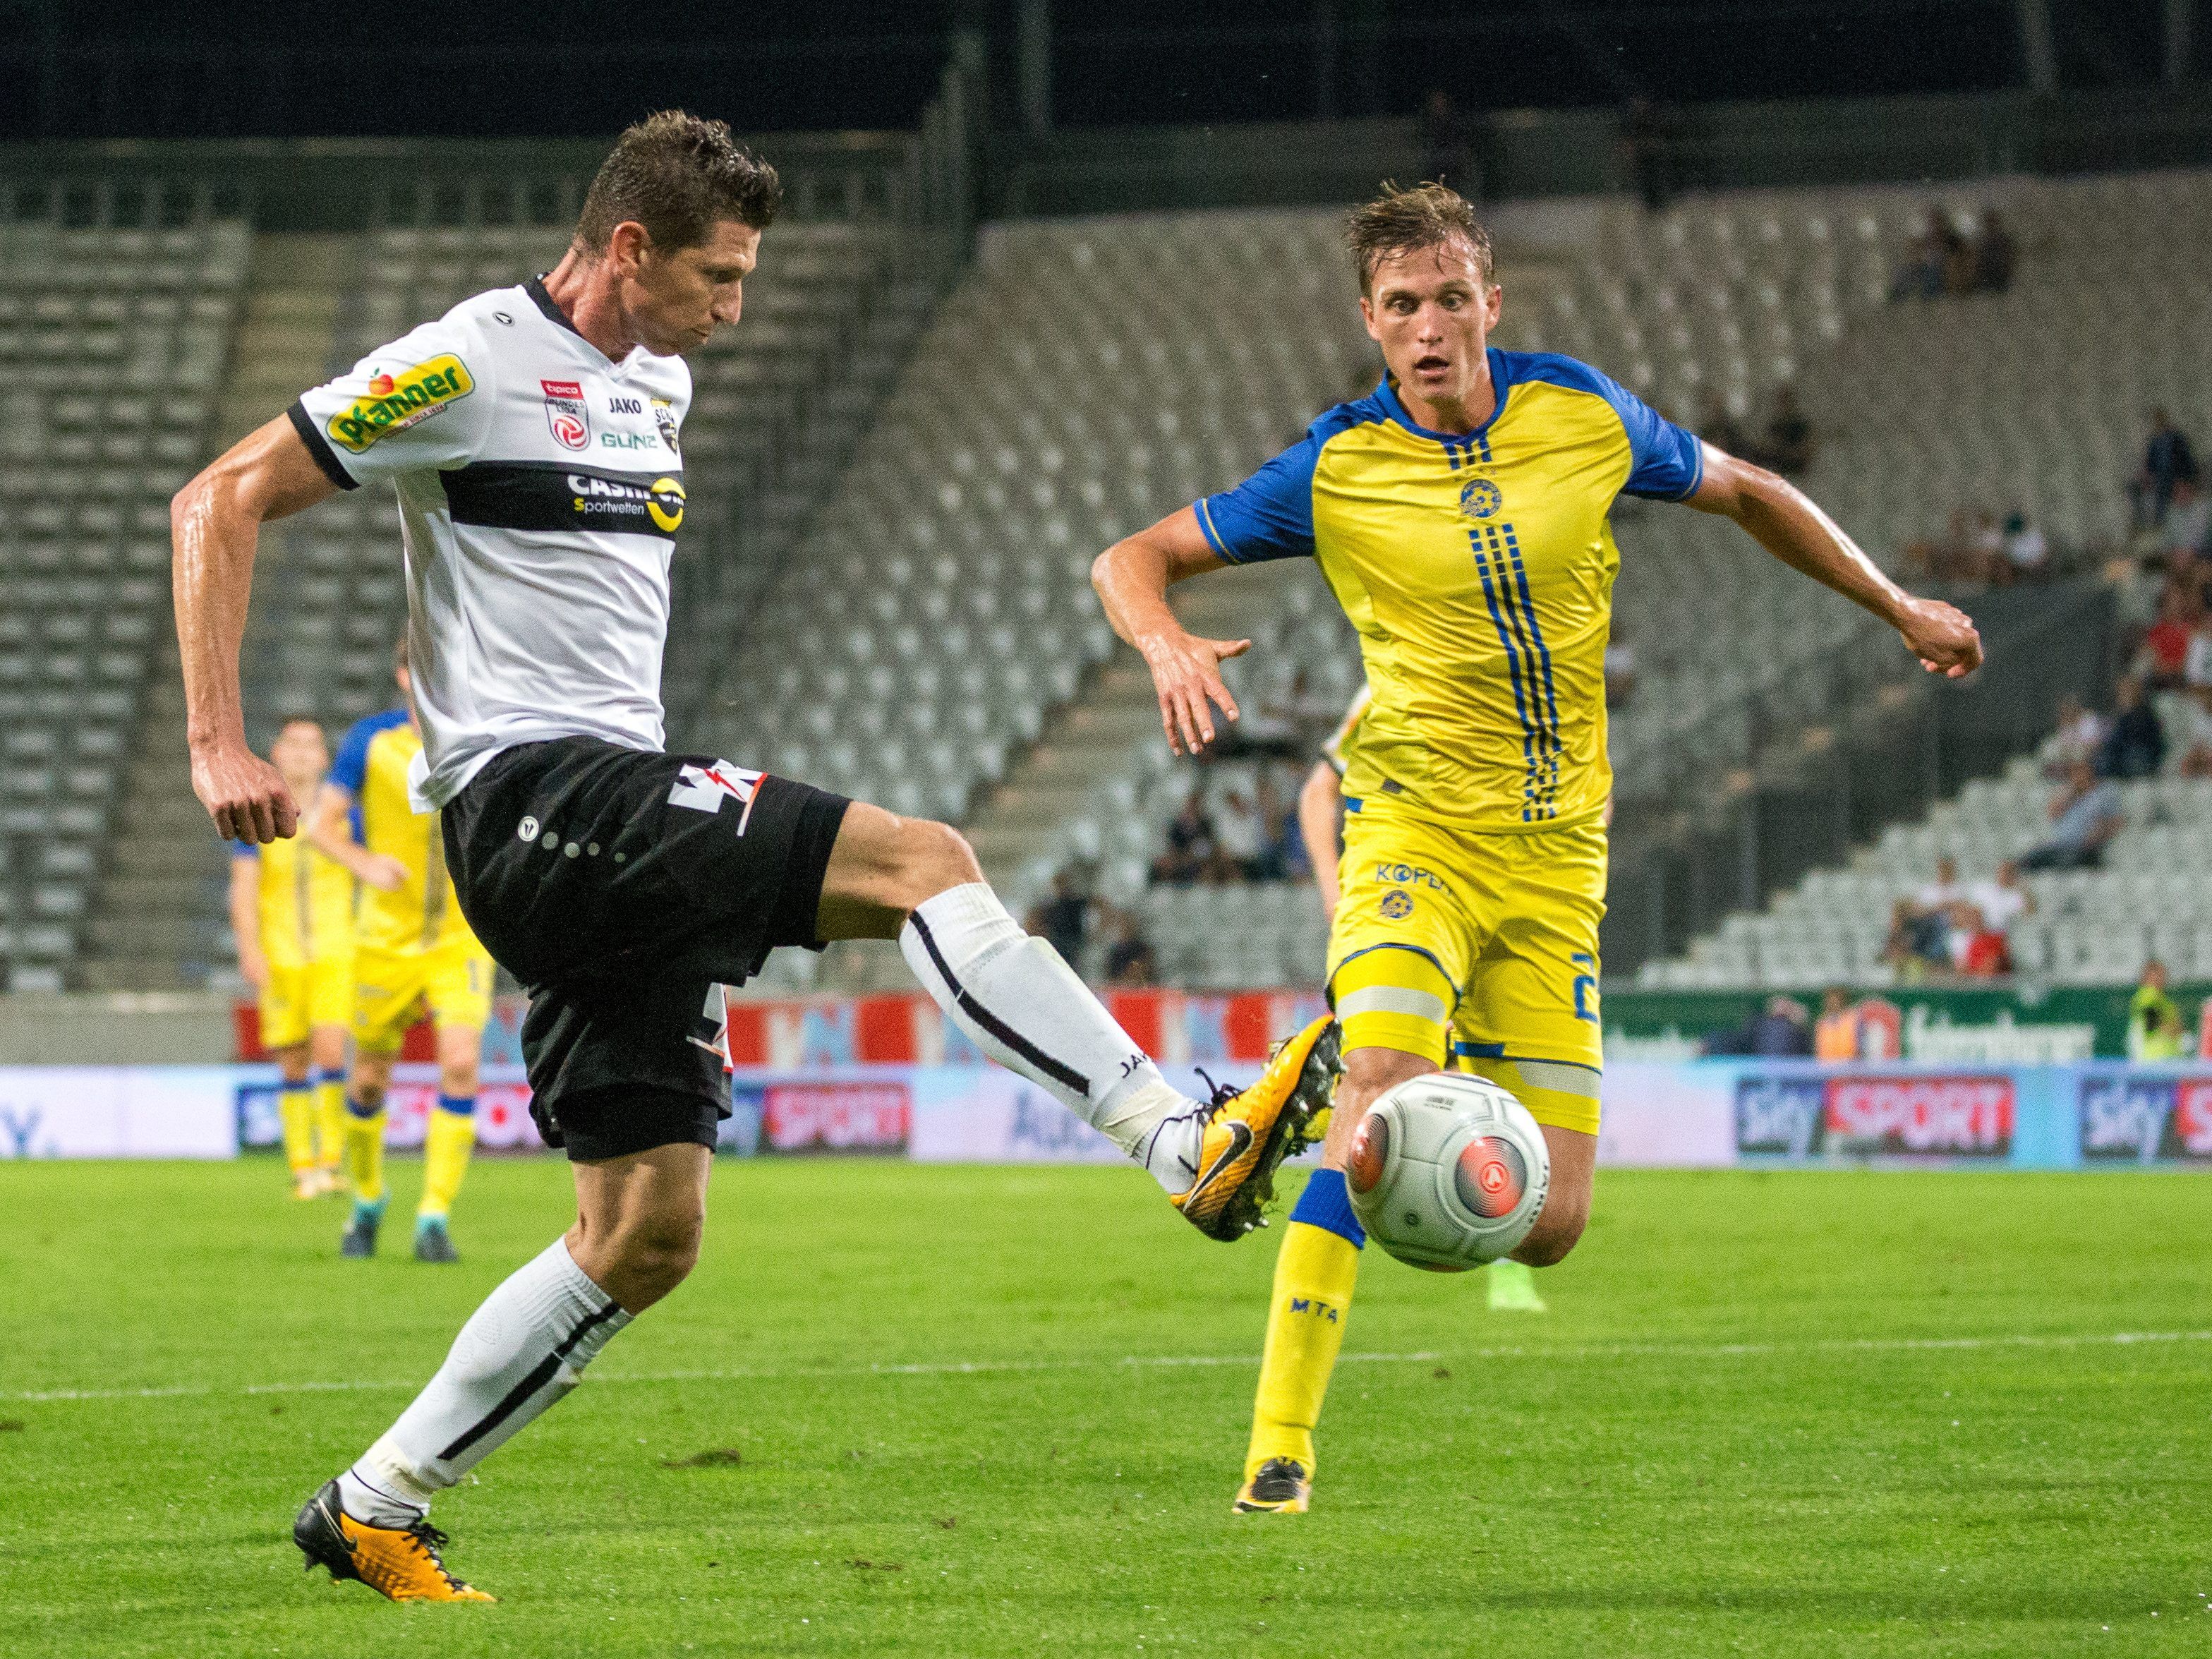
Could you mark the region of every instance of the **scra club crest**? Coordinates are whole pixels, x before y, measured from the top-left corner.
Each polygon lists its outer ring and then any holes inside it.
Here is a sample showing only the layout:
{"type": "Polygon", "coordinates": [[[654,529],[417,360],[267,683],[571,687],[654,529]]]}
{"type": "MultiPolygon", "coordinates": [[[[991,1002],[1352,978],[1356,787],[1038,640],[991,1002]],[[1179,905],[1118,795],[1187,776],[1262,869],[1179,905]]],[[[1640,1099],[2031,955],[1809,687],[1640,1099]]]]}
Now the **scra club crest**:
{"type": "Polygon", "coordinates": [[[541,380],[549,428],[556,442],[573,452],[587,449],[591,441],[588,410],[580,383],[541,380]]]}

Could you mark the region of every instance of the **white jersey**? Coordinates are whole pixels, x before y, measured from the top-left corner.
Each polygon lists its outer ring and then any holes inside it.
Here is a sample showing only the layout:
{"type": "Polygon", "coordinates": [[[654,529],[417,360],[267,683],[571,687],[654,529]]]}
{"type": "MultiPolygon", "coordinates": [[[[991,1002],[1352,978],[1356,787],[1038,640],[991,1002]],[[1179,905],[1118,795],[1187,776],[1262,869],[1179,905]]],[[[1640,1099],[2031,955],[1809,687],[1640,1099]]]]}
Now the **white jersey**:
{"type": "Polygon", "coordinates": [[[659,750],[665,734],[659,684],[670,611],[669,568],[686,506],[678,436],[692,393],[687,365],[636,349],[615,363],[573,329],[539,282],[482,294],[362,359],[349,374],[303,394],[289,416],[322,471],[342,489],[386,477],[395,484],[401,509],[410,607],[408,641],[415,709],[424,746],[409,782],[418,811],[442,806],[498,751],[521,744],[582,734],[642,750],[659,750]]]}

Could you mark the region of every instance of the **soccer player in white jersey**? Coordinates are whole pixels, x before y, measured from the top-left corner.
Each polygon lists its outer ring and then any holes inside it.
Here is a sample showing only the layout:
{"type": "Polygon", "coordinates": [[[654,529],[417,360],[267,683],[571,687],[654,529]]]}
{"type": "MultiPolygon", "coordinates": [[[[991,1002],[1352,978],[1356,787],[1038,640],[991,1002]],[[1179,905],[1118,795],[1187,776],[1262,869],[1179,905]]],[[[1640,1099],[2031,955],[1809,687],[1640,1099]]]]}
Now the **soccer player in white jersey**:
{"type": "Polygon", "coordinates": [[[413,705],[424,745],[411,779],[417,809],[440,811],[442,849],[462,910],[483,942],[532,993],[522,1036],[538,1124],[573,1160],[576,1223],[492,1293],[460,1333],[442,1367],[384,1436],[299,1512],[294,1536],[310,1560],[396,1599],[485,1600],[445,1569],[429,1501],[563,1395],[609,1339],[684,1279],[697,1257],[716,1123],[730,1111],[720,1044],[720,984],[745,979],[776,946],[894,937],[926,988],[978,1047],[1057,1097],[1146,1166],[1200,1231],[1227,1240],[1247,1231],[1334,1081],[1334,1028],[1318,1019],[1285,1044],[1251,1089],[1196,1103],[1176,1092],[1048,945],[1025,935],[994,895],[958,833],[705,756],[665,755],[659,683],[670,606],[669,562],[687,511],[679,438],[692,387],[682,356],[732,324],[780,195],[774,171],[734,144],[724,125],[666,111],[627,131],[595,178],[567,256],[543,279],[480,295],[366,358],[213,462],[174,502],[175,586],[194,788],[223,835],[262,844],[294,833],[297,811],[281,777],[245,745],[237,669],[259,526],[373,480],[396,487],[404,522],[413,705]]]}

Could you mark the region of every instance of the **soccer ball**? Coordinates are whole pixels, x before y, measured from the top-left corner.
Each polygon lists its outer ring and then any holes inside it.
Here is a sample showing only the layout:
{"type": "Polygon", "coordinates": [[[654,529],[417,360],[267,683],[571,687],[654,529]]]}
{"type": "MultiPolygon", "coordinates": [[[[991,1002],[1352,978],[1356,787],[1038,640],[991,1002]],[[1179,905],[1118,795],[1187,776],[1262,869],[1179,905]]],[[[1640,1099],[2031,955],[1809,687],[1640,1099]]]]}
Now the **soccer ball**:
{"type": "Polygon", "coordinates": [[[1369,1234],[1396,1259],[1433,1271],[1462,1271],[1505,1256],[1529,1233],[1543,1206],[1549,1179],[1548,1150],[1538,1124],[1510,1091],[1472,1074],[1439,1072],[1396,1085],[1375,1101],[1357,1128],[1346,1176],[1352,1206],[1369,1234]]]}

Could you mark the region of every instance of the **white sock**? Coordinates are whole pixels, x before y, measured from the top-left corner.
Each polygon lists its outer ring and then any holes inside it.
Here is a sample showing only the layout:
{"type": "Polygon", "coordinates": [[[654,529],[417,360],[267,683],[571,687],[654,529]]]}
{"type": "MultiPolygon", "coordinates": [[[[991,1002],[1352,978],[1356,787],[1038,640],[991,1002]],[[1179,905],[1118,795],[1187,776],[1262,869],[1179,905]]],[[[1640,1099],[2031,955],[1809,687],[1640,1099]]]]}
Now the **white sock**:
{"type": "Polygon", "coordinates": [[[584,1367],[631,1317],[576,1266],[563,1239],[559,1239],[499,1285],[464,1325],[439,1371],[393,1425],[340,1480],[341,1504],[357,1522],[402,1528],[420,1518],[435,1492],[447,1487],[580,1382],[584,1367]]]}
{"type": "Polygon", "coordinates": [[[1186,1191],[1194,1180],[1206,1109],[1172,1089],[1047,940],[1026,935],[987,884],[975,883],[953,887],[916,907],[900,935],[901,950],[918,980],[972,1042],[999,1062],[1046,1090],[1146,1167],[1171,1194],[1186,1191]]]}

